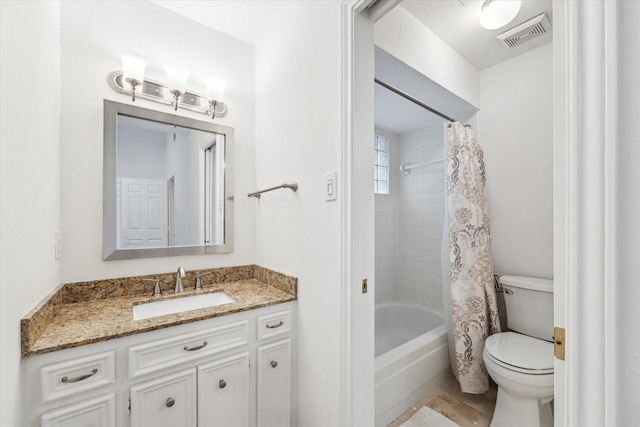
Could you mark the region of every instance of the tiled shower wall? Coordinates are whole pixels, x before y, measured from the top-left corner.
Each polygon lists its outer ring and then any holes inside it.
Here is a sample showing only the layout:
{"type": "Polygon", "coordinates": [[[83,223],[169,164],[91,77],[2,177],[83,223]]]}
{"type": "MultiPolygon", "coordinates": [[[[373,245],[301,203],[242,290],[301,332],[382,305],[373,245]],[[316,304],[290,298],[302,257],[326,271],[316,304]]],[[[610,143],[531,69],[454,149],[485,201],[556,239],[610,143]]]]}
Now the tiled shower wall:
{"type": "Polygon", "coordinates": [[[444,220],[444,161],[411,170],[408,175],[399,171],[400,165],[409,162],[414,164],[444,158],[444,132],[442,124],[405,133],[396,137],[391,144],[391,153],[395,153],[396,165],[391,166],[391,183],[389,195],[375,195],[376,221],[376,303],[395,300],[418,304],[437,309],[442,309],[441,246],[444,220]]]}
{"type": "Polygon", "coordinates": [[[389,138],[389,194],[375,194],[375,250],[376,304],[384,302],[395,301],[397,297],[397,279],[399,219],[398,213],[399,209],[398,172],[399,167],[398,158],[399,136],[376,129],[376,134],[389,138]]]}

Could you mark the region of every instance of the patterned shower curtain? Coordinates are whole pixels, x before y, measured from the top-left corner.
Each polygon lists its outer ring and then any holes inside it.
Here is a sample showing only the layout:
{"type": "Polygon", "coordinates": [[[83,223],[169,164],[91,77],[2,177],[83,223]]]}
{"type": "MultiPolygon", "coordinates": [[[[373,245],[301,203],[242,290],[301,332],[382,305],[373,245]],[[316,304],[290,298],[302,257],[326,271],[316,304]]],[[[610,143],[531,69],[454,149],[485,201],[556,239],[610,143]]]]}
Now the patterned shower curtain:
{"type": "Polygon", "coordinates": [[[493,276],[489,220],[485,194],[485,173],[482,149],[476,141],[472,129],[457,122],[447,124],[446,196],[448,230],[448,253],[449,275],[451,290],[451,312],[453,320],[453,335],[455,354],[457,377],[463,392],[478,394],[487,391],[489,386],[488,375],[482,357],[485,339],[490,335],[500,331],[500,327],[493,276]]]}

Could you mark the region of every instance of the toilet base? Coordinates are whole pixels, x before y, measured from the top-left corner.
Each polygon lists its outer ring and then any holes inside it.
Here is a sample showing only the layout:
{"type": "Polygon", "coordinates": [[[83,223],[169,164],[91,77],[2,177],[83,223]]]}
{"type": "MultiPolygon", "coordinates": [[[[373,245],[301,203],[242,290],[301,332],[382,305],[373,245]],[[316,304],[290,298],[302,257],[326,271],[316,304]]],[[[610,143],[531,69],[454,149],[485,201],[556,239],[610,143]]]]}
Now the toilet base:
{"type": "Polygon", "coordinates": [[[553,427],[553,417],[551,409],[551,404],[552,398],[544,399],[528,398],[512,395],[499,386],[497,396],[496,405],[490,427],[553,427]]]}

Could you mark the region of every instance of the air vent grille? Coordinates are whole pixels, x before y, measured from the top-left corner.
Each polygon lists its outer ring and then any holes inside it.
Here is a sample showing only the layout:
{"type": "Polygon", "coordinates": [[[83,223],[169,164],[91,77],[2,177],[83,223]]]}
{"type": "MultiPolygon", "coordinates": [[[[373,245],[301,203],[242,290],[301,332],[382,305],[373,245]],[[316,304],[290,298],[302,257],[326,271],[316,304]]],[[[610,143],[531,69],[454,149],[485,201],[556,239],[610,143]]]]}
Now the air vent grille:
{"type": "Polygon", "coordinates": [[[511,29],[497,36],[498,39],[508,48],[512,48],[532,39],[545,34],[549,32],[551,28],[551,24],[544,13],[511,29]]]}

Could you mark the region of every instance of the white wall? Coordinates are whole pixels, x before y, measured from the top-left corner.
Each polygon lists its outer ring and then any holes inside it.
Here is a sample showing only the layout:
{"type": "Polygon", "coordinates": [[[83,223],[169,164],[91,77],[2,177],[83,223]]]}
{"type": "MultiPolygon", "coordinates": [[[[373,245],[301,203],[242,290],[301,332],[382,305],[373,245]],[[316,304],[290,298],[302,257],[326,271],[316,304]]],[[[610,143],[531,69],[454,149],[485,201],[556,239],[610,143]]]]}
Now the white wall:
{"type": "Polygon", "coordinates": [[[436,83],[475,106],[480,105],[480,88],[479,73],[477,69],[436,35],[416,18],[402,7],[396,7],[379,21],[375,24],[375,44],[401,61],[428,77],[436,83]]]}
{"type": "Polygon", "coordinates": [[[166,133],[147,130],[130,126],[118,126],[118,142],[116,152],[117,159],[116,176],[120,178],[136,178],[165,179],[167,174],[166,172],[168,160],[166,152],[169,145],[168,137],[166,133]]]}
{"type": "Polygon", "coordinates": [[[60,7],[58,2],[35,2],[1,1],[0,7],[0,134],[0,286],[0,426],[21,426],[20,414],[21,408],[20,330],[19,319],[44,297],[60,281],[61,263],[54,259],[54,234],[61,226],[60,207],[60,7]]]}
{"type": "MultiPolygon", "coordinates": [[[[254,53],[253,46],[184,18],[154,4],[146,2],[128,2],[125,9],[119,2],[93,1],[89,2],[63,2],[61,7],[62,39],[62,148],[62,215],[65,246],[63,257],[63,281],[68,282],[171,271],[181,266],[187,269],[254,263],[255,206],[252,200],[241,196],[254,189],[254,140],[255,136],[254,53]],[[229,111],[225,117],[215,119],[221,124],[235,128],[235,250],[230,254],[193,256],[124,261],[102,262],[102,119],[102,98],[130,104],[130,98],[113,91],[107,84],[108,73],[121,69],[119,53],[132,49],[147,58],[146,77],[166,82],[163,64],[171,61],[183,65],[191,70],[188,87],[197,92],[204,92],[203,75],[214,74],[228,81],[225,96],[229,111]]],[[[134,105],[169,112],[169,106],[138,99],[134,105]]],[[[176,114],[209,121],[206,115],[180,110],[176,114]]],[[[49,283],[51,289],[58,283],[49,283]]]]}
{"type": "Polygon", "coordinates": [[[257,209],[256,244],[256,263],[298,277],[297,399],[299,407],[298,426],[340,426],[341,344],[341,258],[340,219],[341,200],[324,202],[325,173],[340,170],[341,114],[340,93],[340,2],[285,2],[278,16],[269,26],[256,46],[256,133],[256,189],[266,188],[286,182],[298,182],[299,191],[280,190],[264,194],[260,200],[250,199],[257,209]]]}
{"type": "Polygon", "coordinates": [[[640,166],[640,107],[640,83],[638,79],[640,72],[640,58],[638,54],[640,35],[640,2],[620,2],[620,33],[625,35],[619,39],[619,97],[618,101],[619,145],[619,170],[618,227],[617,234],[619,239],[618,252],[619,257],[618,299],[623,305],[617,313],[618,324],[622,326],[618,340],[621,358],[617,372],[622,384],[621,403],[622,412],[619,416],[620,425],[637,425],[640,420],[640,353],[640,337],[637,326],[640,325],[640,270],[637,265],[640,258],[640,221],[640,166]]]}
{"type": "Polygon", "coordinates": [[[481,72],[481,107],[478,115],[477,138],[484,151],[487,181],[487,195],[490,218],[494,268],[496,274],[513,274],[553,279],[553,153],[552,44],[550,43],[516,57],[481,72]]]}

